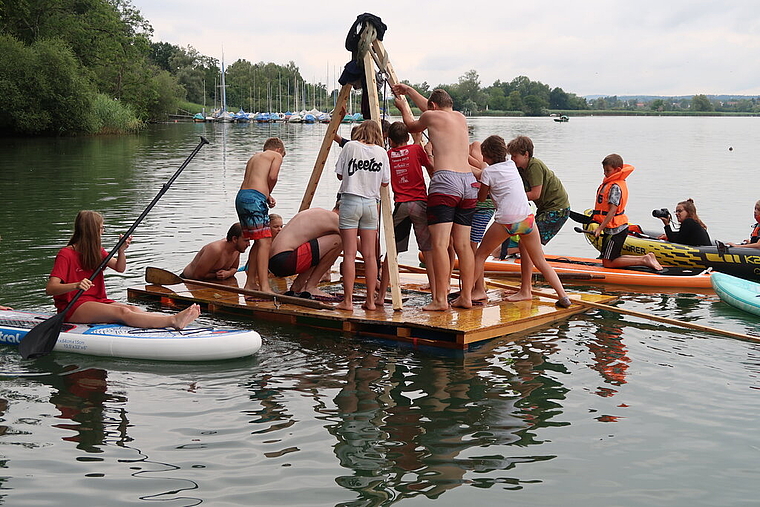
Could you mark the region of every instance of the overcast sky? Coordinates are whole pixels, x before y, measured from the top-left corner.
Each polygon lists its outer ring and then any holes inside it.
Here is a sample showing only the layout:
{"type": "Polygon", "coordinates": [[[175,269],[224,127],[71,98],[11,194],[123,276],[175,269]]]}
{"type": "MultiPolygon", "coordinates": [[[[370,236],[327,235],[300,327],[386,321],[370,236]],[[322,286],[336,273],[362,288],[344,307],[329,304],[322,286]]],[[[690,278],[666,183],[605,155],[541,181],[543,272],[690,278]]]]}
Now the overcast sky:
{"type": "Polygon", "coordinates": [[[586,0],[582,1],[508,0],[348,2],[301,0],[131,0],[154,28],[154,42],[162,41],[184,47],[190,45],[205,55],[221,59],[228,65],[239,59],[285,64],[292,60],[307,81],[332,84],[351,55],[344,47],[346,34],[358,15],[367,11],[379,16],[388,27],[383,41],[398,77],[414,83],[453,84],[468,70],[476,70],[484,87],[497,80],[508,81],[520,75],[578,95],[668,95],[719,94],[760,95],[760,4],[753,0],[586,0]]]}

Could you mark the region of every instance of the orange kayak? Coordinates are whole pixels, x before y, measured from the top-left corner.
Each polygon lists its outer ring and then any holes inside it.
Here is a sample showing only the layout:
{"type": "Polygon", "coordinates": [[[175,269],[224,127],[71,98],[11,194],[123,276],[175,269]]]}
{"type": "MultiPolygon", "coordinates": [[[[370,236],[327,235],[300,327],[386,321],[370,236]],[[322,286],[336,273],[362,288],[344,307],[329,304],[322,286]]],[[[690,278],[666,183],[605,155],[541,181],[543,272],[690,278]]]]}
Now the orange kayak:
{"type": "MultiPolygon", "coordinates": [[[[660,273],[647,268],[633,268],[623,269],[605,268],[599,259],[557,256],[546,256],[547,260],[557,273],[563,283],[573,283],[592,284],[599,283],[634,286],[641,286],[679,288],[711,288],[710,274],[701,269],[667,267],[660,273]]],[[[487,260],[485,264],[485,271],[487,275],[505,274],[520,275],[520,259],[508,259],[506,260],[487,260]]],[[[535,266],[534,272],[539,273],[535,266]]]]}

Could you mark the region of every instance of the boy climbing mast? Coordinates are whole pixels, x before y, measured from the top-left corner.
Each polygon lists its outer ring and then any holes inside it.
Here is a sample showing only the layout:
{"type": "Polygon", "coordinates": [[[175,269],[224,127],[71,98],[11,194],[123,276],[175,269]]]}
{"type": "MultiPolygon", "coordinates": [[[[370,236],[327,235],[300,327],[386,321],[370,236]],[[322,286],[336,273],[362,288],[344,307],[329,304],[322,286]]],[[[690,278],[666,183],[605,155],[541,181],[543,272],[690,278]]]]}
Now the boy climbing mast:
{"type": "Polygon", "coordinates": [[[268,266],[272,237],[269,225],[269,209],[277,204],[270,194],[276,184],[283,158],[286,154],[283,142],[278,138],[274,137],[266,140],[262,151],[253,155],[247,163],[243,182],[236,197],[235,204],[244,238],[255,242],[250,251],[246,270],[247,278],[244,288],[272,292],[268,277],[268,266]]]}
{"type": "Polygon", "coordinates": [[[433,293],[433,301],[422,309],[432,311],[443,311],[449,308],[447,298],[451,276],[451,265],[448,251],[449,237],[453,238],[454,249],[459,260],[460,277],[462,286],[460,294],[452,303],[454,307],[472,308],[471,294],[474,283],[474,256],[470,243],[471,224],[477,201],[478,185],[468,163],[469,141],[466,120],[462,114],[453,110],[453,101],[445,90],[435,89],[428,100],[412,87],[404,84],[395,84],[392,91],[396,96],[395,102],[410,133],[422,132],[426,128],[434,148],[435,169],[429,185],[427,213],[432,247],[429,262],[433,263],[435,280],[430,282],[433,293]],[[410,110],[401,100],[400,95],[407,95],[422,112],[418,120],[414,119],[410,110]]]}

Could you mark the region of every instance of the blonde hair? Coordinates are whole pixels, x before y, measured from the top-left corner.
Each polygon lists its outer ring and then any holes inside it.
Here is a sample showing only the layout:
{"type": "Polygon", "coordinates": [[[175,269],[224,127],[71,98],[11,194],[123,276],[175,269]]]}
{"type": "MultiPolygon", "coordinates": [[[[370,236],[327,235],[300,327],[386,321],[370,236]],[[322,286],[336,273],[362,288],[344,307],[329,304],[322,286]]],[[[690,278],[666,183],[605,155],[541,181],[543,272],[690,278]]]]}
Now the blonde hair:
{"type": "Polygon", "coordinates": [[[74,231],[68,243],[71,246],[79,253],[82,267],[87,270],[94,270],[99,266],[103,259],[101,241],[101,228],[103,224],[103,218],[101,214],[97,212],[88,210],[82,210],[77,214],[74,225],[74,231]]]}
{"type": "Polygon", "coordinates": [[[355,137],[352,133],[352,139],[358,140],[367,144],[374,144],[384,148],[384,142],[381,128],[376,120],[365,120],[356,128],[355,137]]]}

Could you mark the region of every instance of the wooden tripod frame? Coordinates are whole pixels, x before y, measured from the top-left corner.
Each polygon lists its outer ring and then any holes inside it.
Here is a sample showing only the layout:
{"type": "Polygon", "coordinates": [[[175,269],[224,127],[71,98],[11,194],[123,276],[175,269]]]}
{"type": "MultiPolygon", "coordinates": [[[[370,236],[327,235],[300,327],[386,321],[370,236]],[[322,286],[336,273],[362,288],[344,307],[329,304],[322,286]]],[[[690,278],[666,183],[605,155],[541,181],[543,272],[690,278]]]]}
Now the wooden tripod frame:
{"type": "MultiPolygon", "coordinates": [[[[380,124],[381,118],[375,69],[375,65],[388,76],[388,83],[393,84],[399,83],[381,41],[377,40],[375,28],[367,22],[362,30],[360,48],[365,48],[364,54],[360,56],[363,64],[367,86],[364,92],[368,94],[371,118],[380,124]]],[[[343,85],[338,95],[332,117],[327,129],[310,178],[305,191],[299,210],[302,211],[310,207],[325,166],[334,137],[343,118],[340,113],[346,105],[353,84],[349,83],[343,85]]],[[[381,188],[381,219],[386,245],[386,258],[388,262],[393,309],[399,312],[402,308],[402,300],[399,279],[398,263],[391,205],[391,199],[388,187],[381,188]]],[[[409,107],[404,97],[404,107],[409,107]]]]}

